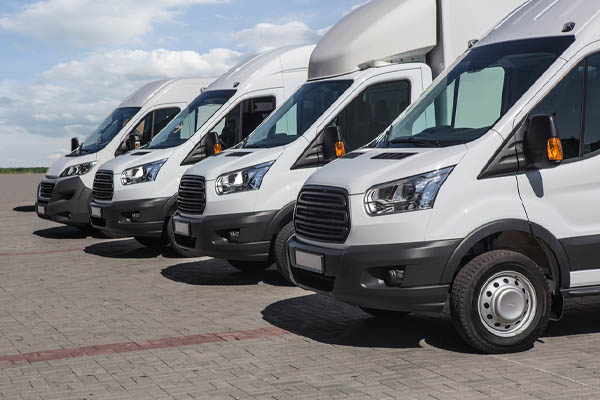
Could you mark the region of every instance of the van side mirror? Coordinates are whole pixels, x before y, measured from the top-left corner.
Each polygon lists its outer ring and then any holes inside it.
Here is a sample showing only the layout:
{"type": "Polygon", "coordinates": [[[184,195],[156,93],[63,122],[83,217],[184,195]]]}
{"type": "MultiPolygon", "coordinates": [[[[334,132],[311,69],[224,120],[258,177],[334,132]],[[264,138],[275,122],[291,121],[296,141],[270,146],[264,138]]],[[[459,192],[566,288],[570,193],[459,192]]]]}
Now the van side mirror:
{"type": "Polygon", "coordinates": [[[531,167],[538,169],[550,168],[557,165],[563,161],[563,149],[554,117],[551,115],[537,115],[531,119],[526,133],[525,133],[523,145],[525,155],[531,167]]]}
{"type": "Polygon", "coordinates": [[[338,126],[330,126],[325,129],[323,136],[323,151],[324,157],[326,161],[331,161],[337,158],[341,157],[345,155],[345,147],[342,138],[340,130],[338,126]]]}
{"type": "Polygon", "coordinates": [[[138,131],[133,131],[128,135],[127,140],[126,139],[128,151],[140,149],[141,147],[142,139],[142,135],[137,132],[138,131]]]}
{"type": "Polygon", "coordinates": [[[217,155],[218,154],[223,150],[217,133],[213,131],[213,132],[208,133],[206,137],[206,152],[207,156],[217,155]]]}
{"type": "Polygon", "coordinates": [[[75,137],[71,139],[71,150],[72,152],[77,150],[78,148],[79,150],[80,144],[78,138],[75,137]]]}

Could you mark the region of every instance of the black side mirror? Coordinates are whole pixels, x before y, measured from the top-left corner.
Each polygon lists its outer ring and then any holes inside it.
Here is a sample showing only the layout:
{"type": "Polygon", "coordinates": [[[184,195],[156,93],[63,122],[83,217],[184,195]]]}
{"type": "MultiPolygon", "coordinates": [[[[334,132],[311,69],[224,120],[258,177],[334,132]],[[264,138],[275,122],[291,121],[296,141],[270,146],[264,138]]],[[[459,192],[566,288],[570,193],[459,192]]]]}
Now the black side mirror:
{"type": "Polygon", "coordinates": [[[325,160],[328,162],[345,155],[345,147],[342,139],[341,132],[338,126],[330,126],[325,129],[323,136],[323,152],[325,160]]]}
{"type": "Polygon", "coordinates": [[[207,156],[210,156],[219,154],[222,150],[221,144],[220,143],[218,134],[215,132],[211,132],[207,134],[206,139],[206,152],[207,156]]]}
{"type": "Polygon", "coordinates": [[[75,137],[71,139],[71,150],[72,152],[77,150],[78,148],[79,150],[80,144],[78,138],[75,137]]]}
{"type": "Polygon", "coordinates": [[[538,169],[550,168],[559,164],[563,161],[563,151],[562,146],[554,116],[550,115],[539,115],[533,117],[530,121],[527,131],[525,134],[523,143],[525,155],[529,163],[530,167],[538,169]]]}
{"type": "Polygon", "coordinates": [[[131,132],[126,140],[126,143],[128,151],[135,150],[139,149],[141,147],[142,139],[142,135],[137,132],[138,131],[135,131],[131,132]]]}

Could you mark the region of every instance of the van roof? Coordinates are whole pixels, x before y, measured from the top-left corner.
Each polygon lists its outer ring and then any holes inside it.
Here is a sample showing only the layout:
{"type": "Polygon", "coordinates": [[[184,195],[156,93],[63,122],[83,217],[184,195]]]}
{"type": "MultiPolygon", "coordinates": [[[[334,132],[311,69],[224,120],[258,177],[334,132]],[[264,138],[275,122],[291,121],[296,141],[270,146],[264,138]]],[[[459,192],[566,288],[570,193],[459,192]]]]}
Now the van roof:
{"type": "Polygon", "coordinates": [[[237,88],[242,88],[246,86],[251,85],[251,81],[259,78],[268,76],[286,71],[307,69],[307,61],[315,46],[313,45],[300,45],[298,46],[288,46],[264,52],[258,55],[248,57],[244,59],[215,81],[206,90],[229,90],[237,88]]]}
{"type": "Polygon", "coordinates": [[[183,79],[161,80],[149,82],[137,90],[122,101],[119,107],[142,107],[154,96],[168,87],[176,84],[208,86],[212,82],[214,81],[214,78],[187,78],[183,79]]]}
{"type": "Polygon", "coordinates": [[[508,41],[544,37],[561,36],[565,35],[578,37],[592,30],[597,31],[597,24],[593,23],[600,14],[600,5],[597,0],[529,0],[499,23],[476,45],[479,46],[508,41]],[[565,29],[570,22],[575,24],[572,29],[565,29]]]}

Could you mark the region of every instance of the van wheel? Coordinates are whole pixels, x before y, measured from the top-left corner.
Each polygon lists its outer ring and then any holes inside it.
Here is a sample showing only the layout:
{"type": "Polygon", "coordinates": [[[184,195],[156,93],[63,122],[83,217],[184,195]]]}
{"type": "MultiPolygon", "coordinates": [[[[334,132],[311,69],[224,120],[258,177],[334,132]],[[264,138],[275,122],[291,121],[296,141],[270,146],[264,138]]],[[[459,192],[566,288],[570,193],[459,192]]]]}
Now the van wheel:
{"type": "Polygon", "coordinates": [[[268,268],[272,265],[272,261],[248,261],[232,260],[228,260],[228,263],[233,267],[243,272],[248,273],[259,272],[264,270],[268,268]]]}
{"type": "Polygon", "coordinates": [[[362,311],[376,318],[381,319],[395,319],[402,318],[411,313],[408,312],[397,311],[381,310],[377,309],[367,308],[360,307],[362,311]]]}
{"type": "Polygon", "coordinates": [[[173,223],[173,215],[169,216],[166,228],[166,234],[169,244],[174,251],[179,255],[186,258],[193,258],[197,256],[194,252],[187,249],[183,248],[176,243],[175,238],[175,233],[173,223]]]}
{"type": "Polygon", "coordinates": [[[274,256],[276,265],[279,272],[282,276],[287,282],[292,283],[292,279],[290,274],[290,270],[289,259],[287,254],[287,250],[286,246],[288,241],[292,236],[295,232],[294,225],[293,221],[289,223],[283,227],[281,231],[277,234],[274,245],[274,256]]]}
{"type": "Polygon", "coordinates": [[[450,305],[453,323],[461,336],[471,346],[485,353],[506,353],[523,351],[529,349],[544,331],[548,325],[551,309],[551,290],[542,270],[534,261],[523,255],[512,251],[500,250],[483,254],[470,261],[455,277],[451,290],[450,305]]]}
{"type": "Polygon", "coordinates": [[[151,248],[158,249],[162,249],[165,245],[166,244],[163,238],[159,237],[134,237],[135,240],[140,244],[146,247],[151,248]]]}

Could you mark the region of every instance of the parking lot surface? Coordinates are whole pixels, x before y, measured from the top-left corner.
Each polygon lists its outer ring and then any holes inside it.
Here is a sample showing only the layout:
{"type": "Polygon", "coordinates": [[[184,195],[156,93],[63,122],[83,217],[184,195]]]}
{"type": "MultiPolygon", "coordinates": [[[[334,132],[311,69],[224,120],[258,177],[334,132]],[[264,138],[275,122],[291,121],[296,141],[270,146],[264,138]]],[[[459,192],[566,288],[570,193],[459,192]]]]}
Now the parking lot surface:
{"type": "Polygon", "coordinates": [[[594,298],[568,303],[568,312],[560,322],[554,322],[532,351],[502,356],[477,355],[460,341],[447,315],[413,315],[400,320],[378,321],[356,308],[287,285],[273,268],[257,275],[240,274],[225,262],[208,258],[183,259],[171,253],[144,248],[131,239],[109,239],[39,219],[34,211],[35,190],[41,175],[0,175],[0,399],[449,399],[600,399],[600,302],[594,298]]]}

